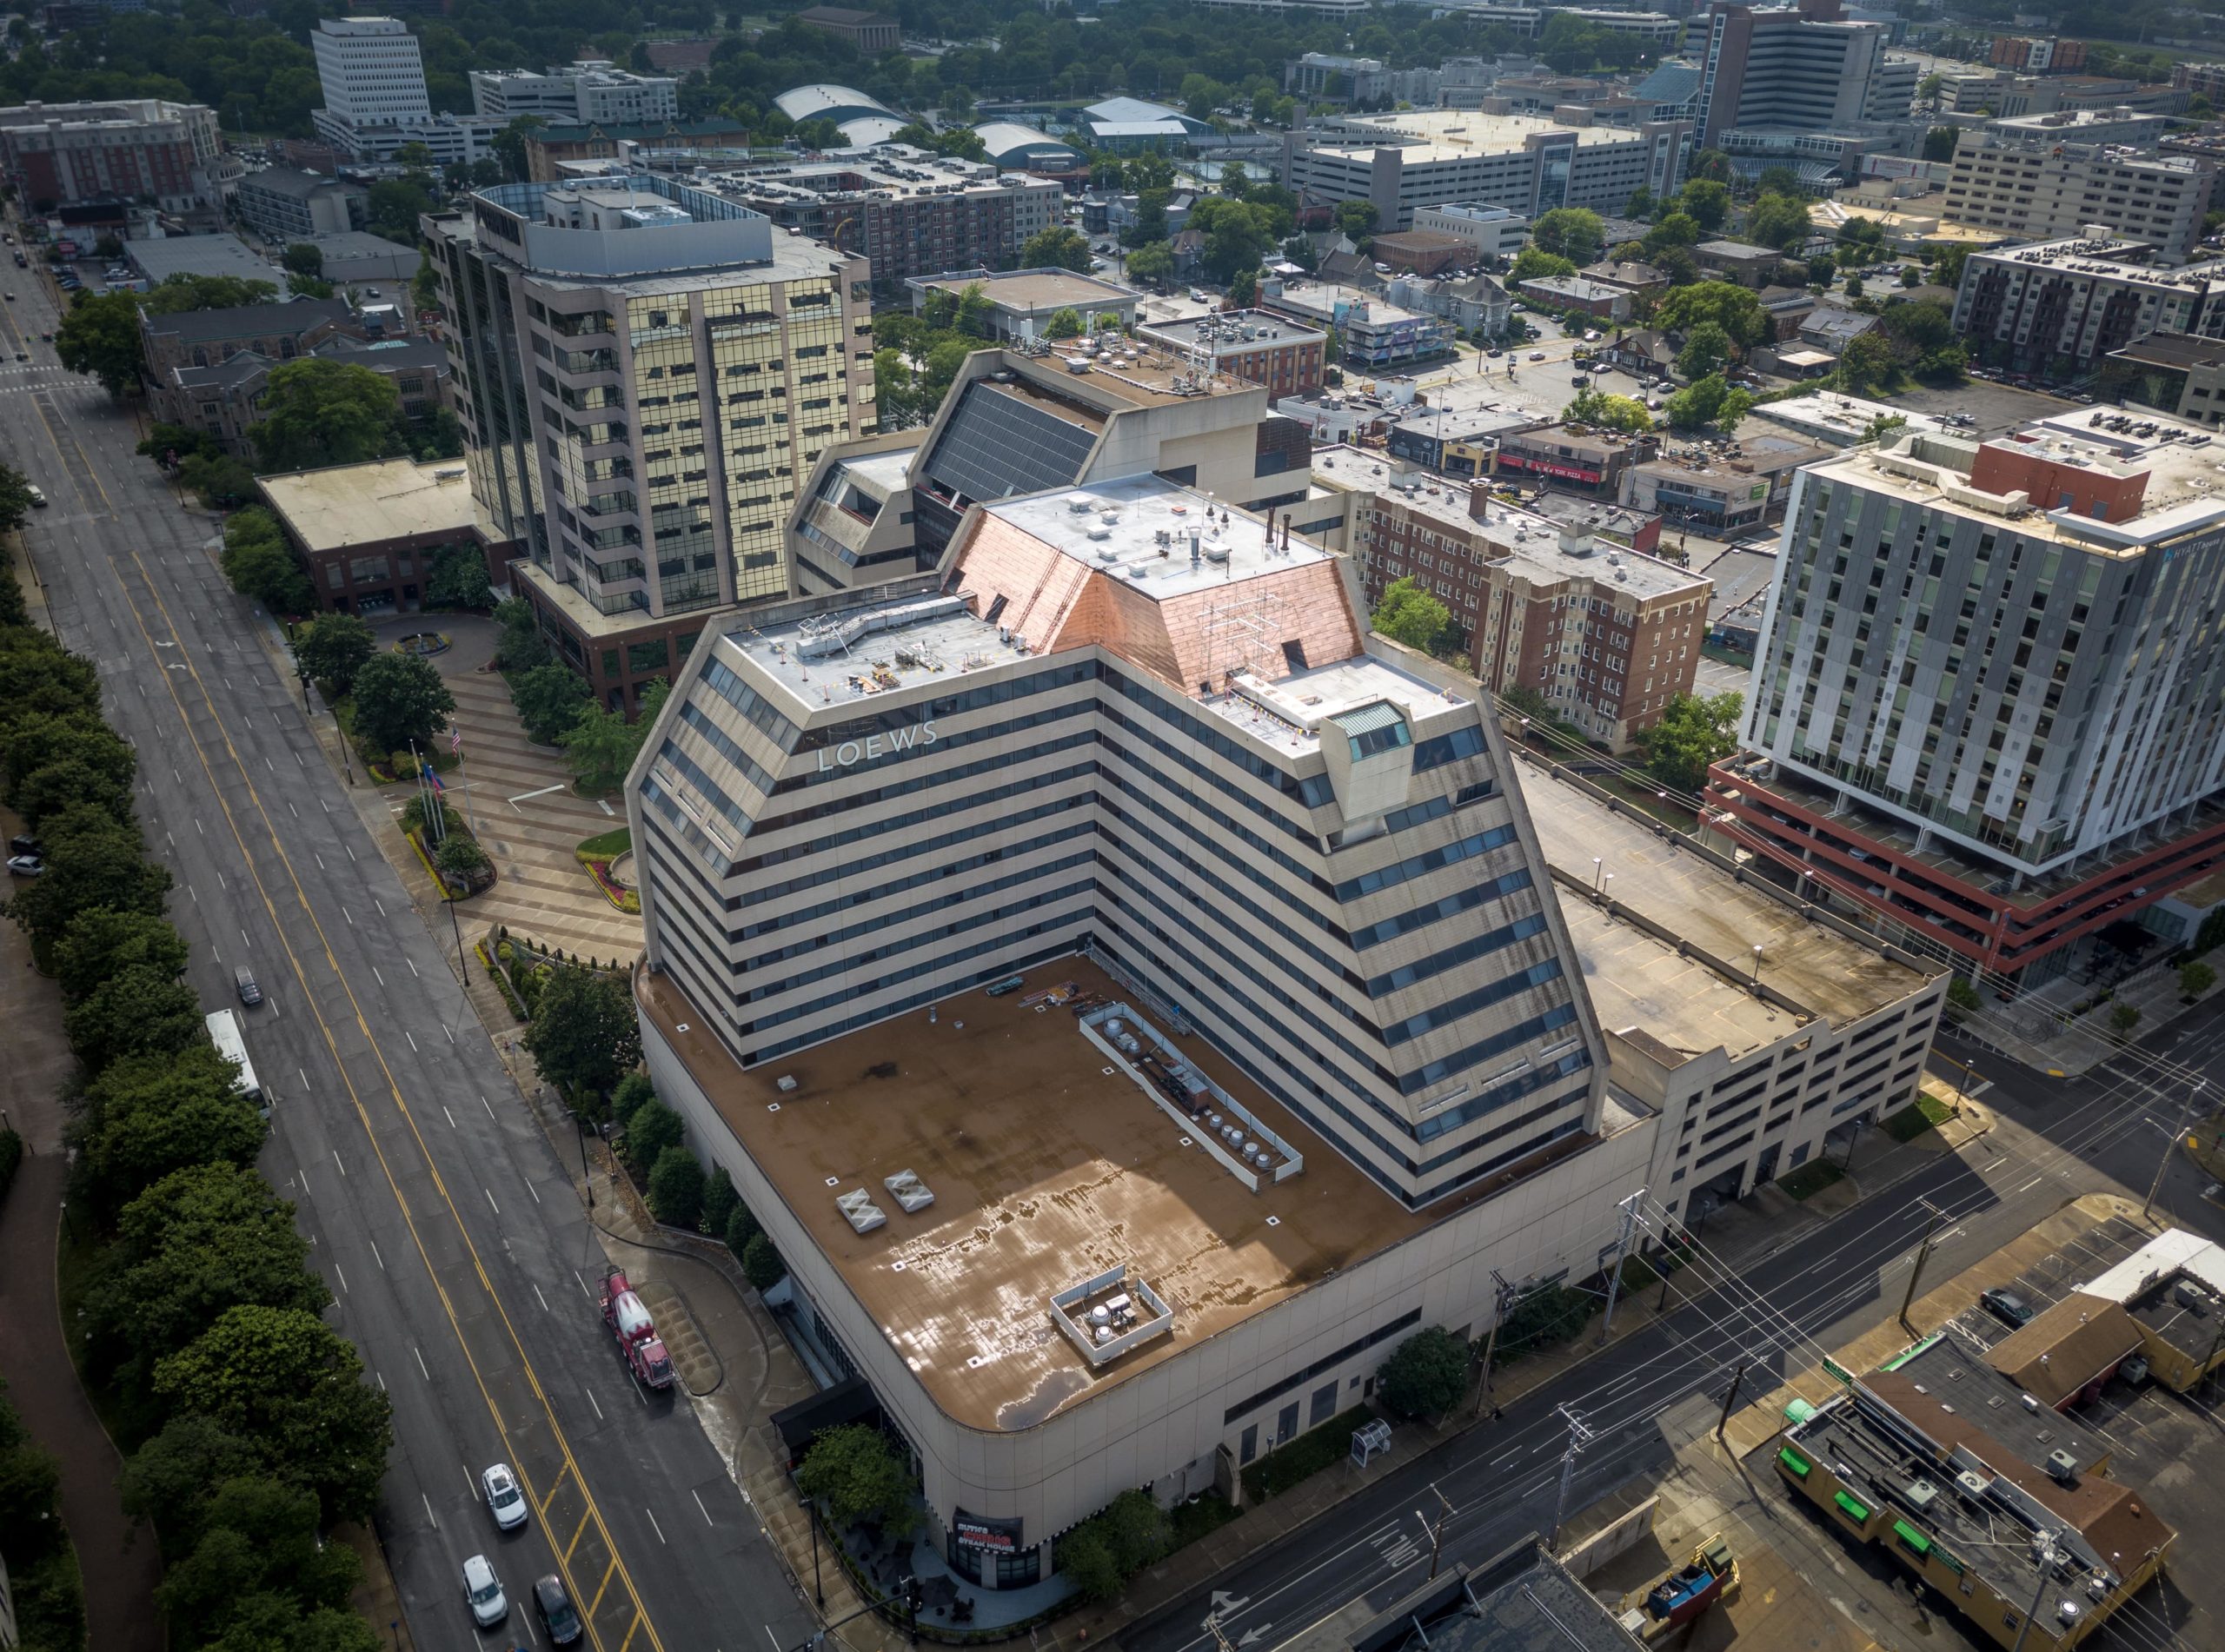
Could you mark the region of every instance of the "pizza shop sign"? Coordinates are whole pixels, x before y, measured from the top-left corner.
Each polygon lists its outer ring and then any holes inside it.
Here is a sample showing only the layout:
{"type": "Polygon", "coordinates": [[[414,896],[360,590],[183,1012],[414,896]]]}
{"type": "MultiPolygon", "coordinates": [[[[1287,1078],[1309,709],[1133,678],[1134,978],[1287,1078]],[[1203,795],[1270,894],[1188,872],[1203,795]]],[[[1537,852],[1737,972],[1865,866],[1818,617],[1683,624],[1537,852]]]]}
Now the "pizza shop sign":
{"type": "Polygon", "coordinates": [[[939,737],[932,719],[923,718],[914,726],[870,734],[861,740],[845,740],[831,748],[822,747],[817,752],[817,772],[825,774],[897,753],[925,748],[935,743],[939,737]]]}

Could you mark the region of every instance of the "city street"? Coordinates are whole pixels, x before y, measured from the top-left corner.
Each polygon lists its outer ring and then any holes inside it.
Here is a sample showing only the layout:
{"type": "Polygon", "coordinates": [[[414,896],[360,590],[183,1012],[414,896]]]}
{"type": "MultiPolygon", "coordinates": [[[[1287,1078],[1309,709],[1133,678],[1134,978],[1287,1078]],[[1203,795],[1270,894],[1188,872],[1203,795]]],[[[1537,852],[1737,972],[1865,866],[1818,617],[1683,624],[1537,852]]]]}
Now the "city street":
{"type": "MultiPolygon", "coordinates": [[[[1949,1156],[1740,1271],[1734,1280],[1583,1365],[1568,1383],[1527,1397],[1302,1529],[1122,1636],[1131,1652],[1212,1652],[1206,1616],[1217,1608],[1229,1642],[1266,1651],[1363,1593],[1378,1609],[1420,1582],[1430,1562],[1434,1484],[1451,1503],[1442,1560],[1477,1563],[1552,1523],[1571,1410],[1590,1436],[1577,1459],[1567,1505],[1571,1512],[1632,1480],[1661,1473],[1678,1447],[1710,1426],[1737,1363],[1749,1359],[1742,1404],[1891,1313],[1927,1224],[1926,1199],[1950,1217],[1923,1276],[1935,1283],[1983,1257],[2082,1193],[2105,1191],[2146,1194],[2181,1108],[2182,1090],[2122,1069],[2153,1065],[2136,1058],[2076,1083],[2050,1080],[1949,1037],[1943,1046],[1995,1084],[1984,1099],[2001,1114],[1993,1131],[1960,1157],[1949,1156]]],[[[2225,1241],[2225,1213],[2201,1198],[2207,1178],[2175,1152],[2157,1200],[2157,1215],[2225,1241]]],[[[2206,1005],[2157,1042],[2159,1052],[2225,1082],[2225,1013],[2206,1005]]],[[[1839,1567],[1833,1589],[1889,1596],[1893,1589],[1857,1566],[1839,1567]]]]}
{"type": "Polygon", "coordinates": [[[96,662],[110,719],[140,755],[139,812],[152,849],[176,878],[169,912],[194,948],[189,978],[209,1007],[230,1004],[233,966],[252,967],[267,1000],[240,1012],[252,1059],[274,1104],[265,1173],[293,1201],[335,1301],[330,1315],[394,1402],[396,1439],[377,1522],[418,1649],[541,1644],[528,1594],[536,1576],[561,1574],[601,1649],[788,1648],[812,1627],[742,1496],[681,1399],[645,1397],[619,1363],[596,1314],[602,1257],[565,1167],[531,1119],[457,985],[453,942],[428,932],[305,726],[296,680],[273,671],[248,602],[229,591],[211,556],[212,519],[186,510],[135,446],[139,433],[93,382],[58,372],[50,346],[23,341],[56,324],[43,284],[27,282],[0,328],[35,360],[0,375],[0,441],[51,500],[25,535],[63,643],[96,662]],[[462,1596],[460,1564],[480,1551],[491,1557],[513,1604],[508,1622],[486,1637],[475,1633],[462,1596]],[[524,1529],[500,1536],[479,1496],[479,1470],[501,1459],[516,1467],[535,1510],[524,1529]]]}

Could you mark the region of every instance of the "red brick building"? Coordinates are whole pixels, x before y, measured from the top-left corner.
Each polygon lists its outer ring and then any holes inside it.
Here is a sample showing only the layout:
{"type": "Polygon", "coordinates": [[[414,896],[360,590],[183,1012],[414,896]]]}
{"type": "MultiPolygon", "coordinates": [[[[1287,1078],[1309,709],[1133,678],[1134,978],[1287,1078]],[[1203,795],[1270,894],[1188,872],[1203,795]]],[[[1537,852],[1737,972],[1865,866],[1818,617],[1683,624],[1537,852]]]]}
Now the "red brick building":
{"type": "Polygon", "coordinates": [[[1518,687],[1537,692],[1554,712],[1616,750],[1626,748],[1637,731],[1657,722],[1670,695],[1692,690],[1712,581],[1640,552],[1622,550],[1588,527],[1564,526],[1457,483],[1423,484],[1377,494],[1356,522],[1355,546],[1371,605],[1398,579],[1412,577],[1445,601],[1466,634],[1471,665],[1484,686],[1498,693],[1518,687]]]}
{"type": "Polygon", "coordinates": [[[1199,354],[1209,358],[1213,371],[1267,388],[1273,397],[1309,395],[1322,388],[1327,336],[1319,330],[1261,310],[1238,310],[1173,322],[1140,325],[1139,335],[1160,342],[1179,355],[1199,354]]]}
{"type": "Polygon", "coordinates": [[[58,206],[97,200],[153,201],[169,212],[189,214],[221,210],[240,165],[224,153],[215,111],[205,106],[149,98],[49,105],[37,103],[0,110],[0,165],[30,209],[43,213],[58,206]]]}

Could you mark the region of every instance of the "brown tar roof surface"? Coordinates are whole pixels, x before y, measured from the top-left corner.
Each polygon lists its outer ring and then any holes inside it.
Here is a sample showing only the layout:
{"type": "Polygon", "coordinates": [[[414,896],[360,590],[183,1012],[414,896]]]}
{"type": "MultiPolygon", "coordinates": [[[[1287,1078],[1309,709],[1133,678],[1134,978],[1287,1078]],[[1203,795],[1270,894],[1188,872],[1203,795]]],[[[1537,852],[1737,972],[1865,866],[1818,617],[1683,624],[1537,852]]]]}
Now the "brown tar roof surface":
{"type": "Polygon", "coordinates": [[[2056,1404],[2142,1346],[2144,1331],[2130,1313],[2115,1303],[2075,1292],[1988,1350],[1988,1363],[2050,1407],[2056,1404]]]}
{"type": "Polygon", "coordinates": [[[1504,1187],[1512,1171],[1421,1216],[1409,1213],[1193,1036],[1179,1040],[1183,1053],[1304,1156],[1304,1172],[1254,1195],[1198,1147],[1180,1144],[1185,1131],[1089,1044],[1065,1007],[1035,1011],[1020,998],[1066,980],[1107,998],[1124,995],[1093,964],[1073,958],[1029,972],[1022,992],[996,999],[975,991],[943,1000],[936,1025],[918,1011],[758,1069],[743,1071],[668,977],[642,973],[638,998],[744,1146],[947,1416],[974,1429],[1014,1430],[1039,1423],[1083,1392],[1132,1377],[1504,1187]],[[1049,1320],[1052,1294],[1127,1263],[1174,1309],[1175,1330],[1095,1373],[1049,1320]],[[887,1225],[860,1236],[837,1210],[836,1195],[861,1186],[887,1217],[887,1225]],[[933,1204],[909,1216],[884,1191],[881,1178],[909,1168],[934,1192],[933,1204]],[[794,1092],[775,1089],[783,1074],[800,1081],[794,1092]]]}

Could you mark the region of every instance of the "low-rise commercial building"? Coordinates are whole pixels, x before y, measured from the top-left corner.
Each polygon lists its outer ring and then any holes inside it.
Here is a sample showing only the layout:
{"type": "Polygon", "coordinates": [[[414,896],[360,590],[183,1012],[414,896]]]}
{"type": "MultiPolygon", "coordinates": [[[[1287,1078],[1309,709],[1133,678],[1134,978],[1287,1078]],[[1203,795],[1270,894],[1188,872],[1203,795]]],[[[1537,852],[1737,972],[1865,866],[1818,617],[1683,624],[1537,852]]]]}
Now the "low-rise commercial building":
{"type": "Polygon", "coordinates": [[[1830,449],[1843,450],[1876,438],[1872,434],[1884,427],[1892,434],[1939,434],[1950,428],[1943,418],[1888,403],[1834,392],[1821,391],[1789,399],[1757,404],[1749,413],[1749,420],[1776,425],[1793,435],[1830,449]]]}
{"type": "Polygon", "coordinates": [[[1480,273],[1463,278],[1431,279],[1411,275],[1398,276],[1386,283],[1386,295],[1394,304],[1445,319],[1456,328],[1493,336],[1505,332],[1511,315],[1511,302],[1503,283],[1495,276],[1480,273]]]}
{"type": "Polygon", "coordinates": [[[1479,260],[1511,260],[1528,242],[1531,220],[1506,207],[1477,202],[1449,202],[1416,207],[1411,222],[1415,231],[1458,237],[1469,242],[1479,260]]]}
{"type": "Polygon", "coordinates": [[[0,165],[23,207],[34,212],[98,200],[150,201],[168,212],[198,216],[222,212],[242,173],[241,163],[224,150],[216,111],[204,105],[148,98],[50,104],[37,102],[0,110],[0,165]]]}
{"type": "Polygon", "coordinates": [[[714,174],[707,186],[761,213],[777,225],[869,261],[874,295],[883,302],[904,298],[908,280],[957,270],[1010,269],[1030,237],[1062,222],[1064,191],[1056,180],[1000,171],[982,163],[944,157],[913,162],[877,156],[774,165],[714,174]]]}
{"type": "Polygon", "coordinates": [[[308,569],[320,609],[368,614],[413,611],[420,606],[436,557],[456,547],[486,558],[490,579],[500,589],[517,547],[487,539],[462,463],[391,460],[258,477],[256,488],[308,569]]]}
{"type": "Polygon", "coordinates": [[[1258,302],[1261,309],[1322,330],[1336,328],[1339,337],[1339,360],[1344,363],[1375,370],[1432,360],[1452,349],[1451,328],[1443,318],[1418,312],[1354,288],[1273,277],[1259,282],[1258,302]]]}
{"type": "Polygon", "coordinates": [[[585,60],[541,71],[473,70],[468,76],[475,115],[508,121],[528,114],[553,124],[639,124],[678,120],[678,79],[668,76],[645,76],[621,70],[607,60],[585,60]]]}
{"type": "MultiPolygon", "coordinates": [[[[1265,388],[1202,371],[1190,352],[1148,339],[1090,357],[985,349],[970,355],[928,428],[834,445],[806,475],[787,526],[787,543],[794,593],[808,597],[860,589],[939,566],[969,510],[1007,498],[1139,472],[1157,473],[1245,508],[1296,508],[1310,493],[1312,443],[1305,424],[1272,414],[1265,388]]],[[[1309,539],[1309,516],[1298,514],[1294,530],[1309,539]]]]}
{"type": "Polygon", "coordinates": [[[2193,156],[2142,155],[2112,143],[2066,141],[2064,135],[2012,138],[1983,132],[1964,132],[1958,142],[1941,210],[1946,218],[2020,242],[2047,241],[2076,234],[2088,224],[2107,224],[2118,236],[2154,247],[2156,263],[2184,263],[2195,250],[2216,177],[2212,163],[2193,156]]]}
{"type": "Polygon", "coordinates": [[[1211,371],[1266,388],[1272,399],[1314,395],[1323,384],[1327,339],[1325,332],[1264,311],[1237,309],[1185,320],[1145,323],[1137,328],[1138,336],[1163,344],[1170,352],[1205,366],[1211,371]]]}
{"type": "Polygon", "coordinates": [[[1701,242],[1692,249],[1695,262],[1709,275],[1757,291],[1775,282],[1784,255],[1776,249],[1725,239],[1701,242]]]}
{"type": "Polygon", "coordinates": [[[2192,423],[2214,428],[2225,425],[2225,340],[2158,332],[2136,340],[2110,353],[2109,361],[2125,375],[2125,404],[2151,407],[2192,423]]]}
{"type": "MultiPolygon", "coordinates": [[[[245,348],[205,366],[175,366],[158,377],[150,368],[145,384],[153,418],[206,435],[233,454],[250,454],[252,429],[261,422],[271,373],[287,364],[282,358],[245,348]]],[[[329,360],[375,372],[394,387],[399,408],[406,418],[419,421],[451,404],[449,368],[445,347],[437,341],[419,338],[363,339],[340,333],[306,346],[296,358],[329,360]]]]}
{"type": "Polygon", "coordinates": [[[1629,435],[1590,426],[1575,427],[1562,422],[1506,436],[1501,441],[1498,463],[1498,471],[1520,473],[1544,484],[1618,501],[1624,496],[1624,480],[1631,465],[1655,455],[1659,443],[1651,435],[1629,435]]]}
{"type": "Polygon", "coordinates": [[[271,240],[289,242],[307,241],[316,236],[363,229],[369,222],[368,189],[354,182],[288,168],[273,167],[242,176],[234,196],[240,217],[259,234],[271,240]]]}
{"type": "Polygon", "coordinates": [[[610,162],[617,170],[670,169],[685,158],[688,172],[728,151],[747,152],[751,135],[747,126],[726,116],[712,116],[694,121],[630,124],[615,123],[552,125],[527,131],[524,140],[528,181],[548,183],[577,180],[572,168],[583,162],[610,162]]]}
{"type": "Polygon", "coordinates": [[[1475,262],[1477,255],[1471,242],[1464,237],[1417,229],[1378,235],[1373,238],[1369,249],[1372,260],[1393,271],[1430,277],[1448,269],[1468,266],[1475,262]]]}
{"type": "Polygon", "coordinates": [[[343,299],[303,299],[216,309],[156,314],[142,309],[139,314],[142,351],[149,385],[166,383],[179,368],[209,368],[244,352],[277,362],[291,361],[333,336],[369,337],[355,311],[343,299]]]}
{"type": "Polygon", "coordinates": [[[1616,749],[1627,748],[1637,730],[1652,725],[1672,695],[1690,691],[1706,623],[1709,581],[1653,556],[1618,549],[1582,526],[1566,526],[1494,499],[1485,488],[1423,476],[1382,477],[1356,523],[1353,549],[1372,603],[1398,579],[1413,578],[1444,600],[1467,637],[1472,668],[1495,693],[1518,688],[1537,692],[1554,712],[1616,749]]]}
{"type": "Polygon", "coordinates": [[[1528,411],[1505,411],[1489,406],[1471,408],[1420,408],[1409,411],[1389,426],[1386,448],[1390,459],[1459,478],[1472,478],[1490,474],[1500,439],[1507,434],[1537,428],[1546,421],[1528,411]]]}
{"type": "Polygon", "coordinates": [[[2082,375],[2097,368],[2113,351],[2155,333],[2216,335],[2225,328],[2225,281],[2215,263],[2171,269],[2155,267],[2146,244],[2120,241],[2098,228],[2076,238],[1971,254],[1966,263],[1955,308],[1955,327],[1981,362],[2055,376],[2082,375]]]}
{"type": "Polygon", "coordinates": [[[1730,456],[1700,459],[1655,458],[1630,468],[1625,498],[1639,509],[1656,513],[1679,527],[1728,535],[1756,528],[1783,506],[1798,468],[1835,456],[1837,450],[1786,435],[1755,435],[1743,438],[1730,456]]]}
{"type": "Polygon", "coordinates": [[[1627,320],[1632,309],[1632,294],[1626,289],[1575,276],[1534,277],[1519,282],[1517,287],[1525,299],[1551,309],[1576,311],[1613,322],[1627,320]]]}
{"type": "Polygon", "coordinates": [[[1843,1541],[1873,1546],[1957,1612],[1969,1629],[2005,1649],[2053,1652],[2078,1644],[2122,1609],[2160,1573],[2177,1536],[2135,1488],[2105,1477],[2112,1452],[2108,1441],[2045,1408],[2028,1409],[2020,1389],[1946,1336],[1936,1336],[1850,1383],[1780,1434],[1777,1465],[1785,1485],[1815,1505],[1843,1541]]]}
{"type": "Polygon", "coordinates": [[[1524,499],[1523,508],[1533,514],[1545,518],[1564,530],[1591,534],[1603,545],[1650,554],[1659,553],[1663,524],[1660,516],[1611,501],[1541,488],[1524,499]]]}
{"type": "Polygon", "coordinates": [[[1071,146],[1050,137],[1038,129],[1011,122],[993,122],[974,126],[973,134],[981,140],[987,160],[1000,169],[1061,177],[1086,176],[1087,169],[1081,154],[1071,146]]]}
{"type": "Polygon", "coordinates": [[[1577,272],[1580,277],[1596,284],[1617,288],[1637,297],[1657,296],[1669,289],[1669,276],[1655,267],[1640,262],[1607,259],[1585,266],[1577,272]]]}
{"type": "Polygon", "coordinates": [[[1012,342],[1031,342],[1046,338],[1050,322],[1062,311],[1072,310],[1081,320],[1085,335],[1094,334],[1100,316],[1112,316],[1124,328],[1134,322],[1141,295],[1135,289],[1060,268],[1005,270],[975,268],[912,277],[905,282],[914,314],[924,311],[931,295],[939,294],[955,302],[971,289],[980,287],[989,303],[991,336],[1012,342]]]}
{"type": "Polygon", "coordinates": [[[1618,213],[1640,189],[1660,196],[1675,192],[1690,128],[1685,123],[1645,121],[1634,129],[1566,124],[1536,116],[1439,109],[1331,117],[1286,135],[1282,182],[1323,202],[1367,201],[1377,208],[1378,226],[1388,231],[1417,227],[1415,214],[1425,208],[1477,201],[1498,205],[1527,217],[1559,205],[1618,213]]]}

